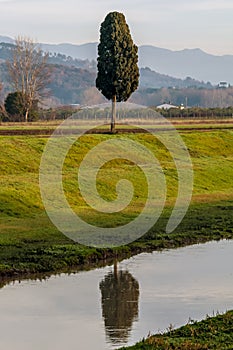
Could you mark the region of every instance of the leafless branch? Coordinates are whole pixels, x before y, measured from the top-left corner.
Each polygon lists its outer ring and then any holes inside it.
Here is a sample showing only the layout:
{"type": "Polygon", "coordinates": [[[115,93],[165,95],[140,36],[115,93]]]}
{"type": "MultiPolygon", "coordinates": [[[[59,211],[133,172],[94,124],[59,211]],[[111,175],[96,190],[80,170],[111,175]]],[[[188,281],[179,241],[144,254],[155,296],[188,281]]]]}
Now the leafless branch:
{"type": "Polygon", "coordinates": [[[15,48],[13,51],[12,60],[7,62],[8,69],[12,84],[15,90],[21,92],[25,99],[25,121],[27,121],[29,112],[33,105],[34,101],[38,101],[43,97],[48,96],[48,90],[46,87],[50,81],[51,71],[51,67],[47,64],[48,54],[43,52],[39,46],[31,39],[27,37],[18,36],[15,40],[15,48]]]}

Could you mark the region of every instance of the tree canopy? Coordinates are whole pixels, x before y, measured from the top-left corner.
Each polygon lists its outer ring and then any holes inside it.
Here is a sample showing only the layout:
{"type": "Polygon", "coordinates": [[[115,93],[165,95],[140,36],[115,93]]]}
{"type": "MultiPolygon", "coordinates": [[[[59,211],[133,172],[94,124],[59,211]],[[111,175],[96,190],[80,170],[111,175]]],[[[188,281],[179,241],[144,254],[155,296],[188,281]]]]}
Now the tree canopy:
{"type": "Polygon", "coordinates": [[[137,89],[139,80],[139,71],[137,63],[138,61],[138,48],[133,42],[128,25],[127,25],[124,14],[117,12],[111,12],[106,17],[100,28],[100,42],[98,46],[98,53],[97,64],[98,72],[96,80],[96,86],[106,98],[113,101],[112,125],[115,122],[115,102],[126,101],[135,90],[137,89]]]}
{"type": "Polygon", "coordinates": [[[24,97],[22,93],[18,91],[17,92],[13,92],[8,94],[5,100],[4,107],[5,105],[5,109],[9,116],[13,118],[12,120],[15,121],[21,121],[22,117],[25,113],[24,97]]]}
{"type": "MultiPolygon", "coordinates": [[[[26,110],[25,103],[26,98],[22,93],[21,91],[17,91],[15,92],[9,93],[6,98],[4,103],[5,109],[9,118],[10,121],[23,121],[26,110]]],[[[37,119],[38,115],[38,101],[36,100],[35,99],[32,103],[28,116],[28,120],[31,121],[37,119]]]]}
{"type": "Polygon", "coordinates": [[[118,12],[111,12],[106,17],[100,28],[100,42],[98,46],[98,75],[96,81],[96,85],[97,87],[107,99],[111,99],[115,95],[118,102],[127,100],[133,92],[137,89],[138,85],[139,71],[137,64],[138,60],[138,48],[133,42],[128,25],[123,14],[118,12]]]}

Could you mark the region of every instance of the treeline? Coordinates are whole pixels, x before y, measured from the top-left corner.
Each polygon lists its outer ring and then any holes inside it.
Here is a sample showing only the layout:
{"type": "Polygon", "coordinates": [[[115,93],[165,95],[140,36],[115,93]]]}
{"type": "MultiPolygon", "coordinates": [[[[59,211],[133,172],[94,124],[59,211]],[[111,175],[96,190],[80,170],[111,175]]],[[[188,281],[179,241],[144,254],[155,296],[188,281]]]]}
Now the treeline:
{"type": "Polygon", "coordinates": [[[64,54],[57,53],[53,53],[49,52],[48,63],[53,64],[57,64],[62,65],[79,68],[86,69],[92,71],[96,71],[96,61],[94,60],[90,61],[87,59],[83,60],[75,58],[70,57],[72,56],[67,56],[64,54]]]}
{"type": "Polygon", "coordinates": [[[211,89],[195,88],[167,88],[155,89],[151,88],[143,89],[139,89],[132,95],[131,101],[140,104],[150,106],[157,106],[164,103],[170,103],[178,106],[183,105],[189,107],[214,108],[225,108],[233,105],[233,86],[228,88],[215,88],[211,89]]]}
{"type": "Polygon", "coordinates": [[[155,107],[151,107],[155,110],[162,115],[167,118],[172,118],[203,119],[218,119],[233,118],[233,107],[231,106],[232,107],[222,108],[194,108],[186,108],[182,109],[178,108],[164,109],[158,109],[155,107]]]}
{"type": "MultiPolygon", "coordinates": [[[[223,108],[190,108],[184,109],[176,108],[172,108],[168,110],[162,109],[158,109],[155,107],[151,107],[148,111],[148,109],[133,110],[123,111],[122,113],[118,112],[117,119],[121,120],[133,118],[134,119],[140,118],[141,119],[151,119],[155,118],[154,112],[149,113],[150,109],[157,112],[165,117],[169,119],[204,119],[202,120],[211,119],[219,119],[217,120],[232,118],[233,120],[233,107],[223,108]]],[[[86,120],[91,119],[97,119],[110,120],[110,108],[108,114],[105,110],[104,116],[102,108],[96,109],[89,109],[75,108],[71,106],[64,106],[66,105],[47,109],[40,108],[36,111],[30,119],[30,121],[35,121],[42,120],[40,121],[58,120],[62,120],[66,119],[71,116],[78,111],[80,119],[86,120]]],[[[18,116],[9,116],[0,105],[0,122],[12,122],[23,121],[23,117],[20,120],[18,116]]]]}
{"type": "MultiPolygon", "coordinates": [[[[71,107],[73,106],[61,106],[59,107],[46,109],[42,108],[37,108],[34,112],[34,113],[30,115],[29,121],[31,122],[36,121],[63,120],[64,120],[73,115],[77,110],[73,108],[71,107]]],[[[23,122],[24,120],[23,116],[17,115],[9,115],[6,111],[3,106],[0,105],[0,122],[23,122]]]]}

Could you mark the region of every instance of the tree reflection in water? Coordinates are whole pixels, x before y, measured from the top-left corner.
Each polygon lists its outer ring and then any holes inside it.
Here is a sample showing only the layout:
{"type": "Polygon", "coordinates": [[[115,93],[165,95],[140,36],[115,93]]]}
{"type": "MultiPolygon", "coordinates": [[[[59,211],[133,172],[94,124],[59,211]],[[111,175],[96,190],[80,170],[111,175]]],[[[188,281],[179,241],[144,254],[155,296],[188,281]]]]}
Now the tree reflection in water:
{"type": "Polygon", "coordinates": [[[139,286],[138,281],[127,271],[117,271],[117,262],[114,265],[114,272],[108,273],[100,283],[100,288],[102,296],[102,314],[104,319],[106,332],[107,335],[113,344],[120,343],[126,343],[134,321],[137,320],[138,314],[139,286]]]}

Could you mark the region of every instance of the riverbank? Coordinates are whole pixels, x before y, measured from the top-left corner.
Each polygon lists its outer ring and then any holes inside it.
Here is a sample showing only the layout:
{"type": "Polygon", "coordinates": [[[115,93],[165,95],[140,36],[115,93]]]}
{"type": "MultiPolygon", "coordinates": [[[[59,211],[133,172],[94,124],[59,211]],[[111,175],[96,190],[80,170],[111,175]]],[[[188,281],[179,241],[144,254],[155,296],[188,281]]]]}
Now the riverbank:
{"type": "MultiPolygon", "coordinates": [[[[166,207],[161,217],[154,227],[141,239],[128,245],[113,249],[99,249],[82,246],[71,241],[54,227],[46,215],[40,195],[39,182],[39,169],[40,161],[47,139],[35,136],[4,136],[0,137],[0,264],[0,278],[19,276],[37,273],[53,273],[78,268],[88,268],[103,264],[117,257],[121,259],[140,252],[182,247],[186,245],[205,242],[210,240],[233,239],[233,219],[232,215],[233,199],[232,179],[233,175],[232,155],[233,143],[233,132],[229,130],[217,130],[206,133],[190,130],[181,133],[191,155],[194,169],[194,183],[192,204],[185,218],[175,232],[169,235],[165,233],[165,228],[177,194],[177,172],[172,157],[163,145],[150,134],[128,134],[129,139],[142,143],[152,151],[160,162],[165,174],[167,183],[167,200],[166,207]]],[[[110,138],[117,138],[121,135],[85,135],[82,140],[82,144],[75,144],[69,153],[64,164],[64,189],[72,209],[92,225],[110,225],[114,226],[127,223],[137,216],[143,206],[147,197],[147,191],[144,184],[145,179],[135,166],[126,162],[120,164],[118,160],[111,162],[111,167],[106,166],[98,179],[98,188],[100,193],[107,201],[116,199],[115,186],[118,180],[115,169],[117,168],[122,178],[129,178],[132,171],[135,190],[134,197],[135,202],[121,213],[103,214],[90,210],[77,190],[77,166],[86,154],[97,144],[110,138]]]]}
{"type": "MultiPolygon", "coordinates": [[[[52,273],[62,271],[76,270],[74,268],[92,268],[109,263],[115,258],[121,259],[146,251],[169,249],[205,242],[212,240],[233,239],[233,224],[232,207],[233,202],[229,201],[219,202],[219,203],[192,205],[189,210],[180,226],[171,234],[165,234],[165,226],[169,217],[170,211],[168,208],[154,227],[144,236],[138,240],[128,245],[115,248],[104,249],[82,246],[71,241],[66,237],[54,229],[52,225],[45,216],[37,217],[31,220],[27,219],[27,224],[30,220],[30,226],[26,229],[30,232],[26,237],[25,233],[14,237],[11,232],[14,228],[14,219],[10,219],[11,225],[11,230],[0,236],[1,247],[0,254],[0,275],[2,278],[13,277],[37,273],[52,273]]],[[[24,219],[21,218],[22,228],[24,219]]]]}
{"type": "Polygon", "coordinates": [[[162,350],[180,350],[178,349],[187,350],[205,350],[219,349],[223,350],[232,349],[233,343],[233,311],[229,311],[224,314],[213,317],[208,317],[204,320],[199,322],[191,321],[186,325],[174,330],[170,327],[164,334],[159,334],[150,336],[133,346],[120,348],[123,350],[162,350]]]}

